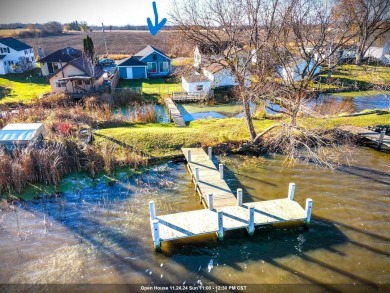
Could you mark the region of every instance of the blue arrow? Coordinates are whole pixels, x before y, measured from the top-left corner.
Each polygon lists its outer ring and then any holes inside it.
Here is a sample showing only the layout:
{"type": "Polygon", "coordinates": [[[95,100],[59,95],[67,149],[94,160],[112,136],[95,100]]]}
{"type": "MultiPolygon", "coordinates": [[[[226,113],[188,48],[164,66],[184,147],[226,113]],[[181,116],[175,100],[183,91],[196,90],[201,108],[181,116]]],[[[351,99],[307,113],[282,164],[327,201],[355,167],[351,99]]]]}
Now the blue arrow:
{"type": "Polygon", "coordinates": [[[153,25],[151,19],[147,17],[147,21],[150,32],[153,36],[157,34],[160,29],[164,26],[167,21],[166,17],[162,19],[160,23],[158,20],[158,14],[157,10],[156,3],[154,0],[153,3],[152,3],[155,16],[155,25],[153,25]]]}

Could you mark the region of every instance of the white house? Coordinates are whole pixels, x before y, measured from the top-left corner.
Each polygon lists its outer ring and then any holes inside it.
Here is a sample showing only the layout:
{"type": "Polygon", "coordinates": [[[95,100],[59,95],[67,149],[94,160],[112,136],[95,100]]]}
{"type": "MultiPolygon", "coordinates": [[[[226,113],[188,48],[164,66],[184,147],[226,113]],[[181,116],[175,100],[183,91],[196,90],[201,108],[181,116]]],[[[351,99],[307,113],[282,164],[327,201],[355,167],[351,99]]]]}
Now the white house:
{"type": "Polygon", "coordinates": [[[182,76],[182,86],[184,90],[188,93],[208,93],[211,88],[211,83],[205,76],[200,74],[200,73],[194,71],[190,74],[182,76]]]}
{"type": "MultiPolygon", "coordinates": [[[[277,73],[282,79],[286,81],[295,82],[300,81],[308,76],[308,73],[312,71],[315,65],[315,61],[310,61],[309,63],[305,60],[301,60],[297,61],[292,61],[289,65],[285,66],[278,66],[276,69],[277,73]]],[[[322,68],[321,66],[317,66],[314,71],[314,75],[318,75],[320,72],[322,68]]]]}
{"type": "Polygon", "coordinates": [[[373,58],[380,61],[384,64],[386,65],[390,65],[390,40],[388,40],[384,47],[369,47],[364,57],[373,58]]]}
{"type": "MultiPolygon", "coordinates": [[[[203,73],[206,78],[211,82],[211,87],[213,88],[229,86],[234,86],[239,85],[235,78],[230,68],[227,67],[227,63],[224,61],[220,61],[218,62],[213,62],[208,66],[203,69],[203,73]]],[[[245,81],[245,86],[248,87],[250,86],[250,79],[251,77],[249,71],[248,72],[245,81]]]]}
{"type": "Polygon", "coordinates": [[[18,73],[30,70],[35,68],[36,66],[34,55],[34,51],[32,47],[16,39],[11,37],[5,38],[0,38],[0,75],[17,72],[18,73]]]}

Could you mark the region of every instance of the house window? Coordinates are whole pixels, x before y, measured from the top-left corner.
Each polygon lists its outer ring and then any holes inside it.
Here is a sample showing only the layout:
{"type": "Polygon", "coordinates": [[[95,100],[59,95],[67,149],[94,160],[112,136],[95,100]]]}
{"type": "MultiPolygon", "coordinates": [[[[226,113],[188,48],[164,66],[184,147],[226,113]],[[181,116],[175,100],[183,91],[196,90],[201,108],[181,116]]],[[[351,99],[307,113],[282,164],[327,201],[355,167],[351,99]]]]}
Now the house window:
{"type": "Polygon", "coordinates": [[[33,49],[30,49],[30,53],[33,53],[33,49]]]}
{"type": "Polygon", "coordinates": [[[12,61],[8,61],[8,65],[10,65],[14,63],[12,61]]]}
{"type": "Polygon", "coordinates": [[[29,50],[24,50],[25,55],[27,55],[28,51],[29,50]]]}
{"type": "Polygon", "coordinates": [[[150,73],[157,73],[157,63],[155,62],[147,62],[148,67],[147,71],[150,73]]]}
{"type": "Polygon", "coordinates": [[[91,81],[89,80],[85,80],[84,83],[86,85],[90,85],[91,83],[91,81]]]}
{"type": "Polygon", "coordinates": [[[0,53],[3,53],[3,49],[1,47],[0,49],[0,53]]]}
{"type": "Polygon", "coordinates": [[[168,72],[169,70],[169,63],[167,62],[159,62],[159,72],[168,72]]]}
{"type": "Polygon", "coordinates": [[[82,80],[76,80],[76,85],[81,86],[82,84],[82,80]]]}
{"type": "Polygon", "coordinates": [[[53,72],[57,71],[59,68],[58,64],[57,63],[53,63],[53,72]]]}
{"type": "Polygon", "coordinates": [[[66,87],[66,82],[64,81],[56,81],[55,84],[57,88],[66,87]]]}
{"type": "Polygon", "coordinates": [[[10,49],[8,48],[6,48],[8,52],[9,53],[10,53],[10,49]]]}
{"type": "Polygon", "coordinates": [[[33,62],[34,61],[34,57],[31,57],[31,61],[33,62]]]}
{"type": "Polygon", "coordinates": [[[196,88],[197,91],[203,91],[203,85],[197,85],[196,88]]]}
{"type": "Polygon", "coordinates": [[[153,54],[152,56],[152,60],[155,61],[157,60],[157,54],[153,54]]]}

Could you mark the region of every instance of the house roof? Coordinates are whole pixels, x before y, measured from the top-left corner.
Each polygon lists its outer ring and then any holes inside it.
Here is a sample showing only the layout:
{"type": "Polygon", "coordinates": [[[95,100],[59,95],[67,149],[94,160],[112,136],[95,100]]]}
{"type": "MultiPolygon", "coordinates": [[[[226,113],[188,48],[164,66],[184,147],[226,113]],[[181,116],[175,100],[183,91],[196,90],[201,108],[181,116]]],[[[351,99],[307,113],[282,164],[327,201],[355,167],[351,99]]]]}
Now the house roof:
{"type": "MultiPolygon", "coordinates": [[[[134,56],[126,59],[117,65],[118,66],[146,66],[148,65],[141,61],[139,61],[139,58],[135,58],[134,56]]],[[[139,57],[138,55],[137,57],[139,57]]]]}
{"type": "Polygon", "coordinates": [[[42,123],[11,123],[13,124],[9,124],[3,128],[0,132],[0,141],[17,141],[30,140],[34,138],[38,133],[44,133],[44,127],[42,123]]]}
{"type": "Polygon", "coordinates": [[[156,52],[168,59],[171,59],[164,53],[160,50],[150,45],[148,45],[148,46],[134,55],[133,57],[138,58],[141,60],[146,57],[155,52],[156,52]]]}
{"type": "Polygon", "coordinates": [[[64,48],[56,51],[48,55],[47,55],[39,60],[40,63],[53,62],[60,62],[58,61],[64,62],[68,62],[74,59],[78,58],[82,56],[82,52],[79,50],[75,49],[71,47],[66,47],[64,48]]]}
{"type": "MultiPolygon", "coordinates": [[[[86,77],[87,76],[92,77],[93,73],[91,68],[87,59],[83,57],[79,57],[79,58],[74,59],[69,62],[61,69],[61,68],[54,73],[51,78],[59,72],[69,66],[73,66],[78,69],[84,72],[86,77]]],[[[102,70],[99,66],[93,65],[94,67],[94,79],[97,79],[101,77],[104,73],[103,68],[102,70]]]]}
{"type": "Polygon", "coordinates": [[[185,75],[183,75],[183,77],[186,81],[190,83],[197,82],[205,82],[209,81],[205,76],[195,71],[194,71],[189,74],[185,75]]]}
{"type": "Polygon", "coordinates": [[[223,69],[228,68],[228,63],[226,61],[222,60],[220,61],[211,63],[211,64],[204,68],[204,70],[206,70],[211,73],[215,73],[223,69]]]}
{"type": "Polygon", "coordinates": [[[7,55],[0,55],[0,60],[1,60],[7,55]]]}
{"type": "Polygon", "coordinates": [[[17,51],[23,51],[21,50],[31,49],[32,47],[14,38],[10,37],[5,37],[7,38],[2,38],[0,39],[0,43],[1,43],[17,51]]]}

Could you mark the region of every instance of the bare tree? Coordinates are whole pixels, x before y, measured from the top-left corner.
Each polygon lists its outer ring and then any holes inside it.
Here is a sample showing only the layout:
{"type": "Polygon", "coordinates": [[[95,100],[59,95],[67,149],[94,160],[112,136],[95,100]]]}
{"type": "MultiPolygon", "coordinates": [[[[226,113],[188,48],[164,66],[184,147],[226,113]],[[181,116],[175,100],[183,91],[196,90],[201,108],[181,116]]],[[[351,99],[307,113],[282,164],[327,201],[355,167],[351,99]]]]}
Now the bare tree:
{"type": "Polygon", "coordinates": [[[360,65],[364,56],[369,48],[373,45],[375,41],[390,30],[390,0],[338,0],[338,12],[340,17],[350,19],[352,25],[348,28],[352,28],[356,33],[356,58],[355,60],[356,64],[360,65]]]}
{"type": "Polygon", "coordinates": [[[188,39],[198,44],[208,46],[218,58],[213,61],[221,67],[229,70],[237,83],[236,91],[243,104],[250,140],[254,140],[256,136],[256,132],[252,120],[250,110],[250,105],[254,96],[249,87],[248,83],[250,76],[252,57],[255,55],[260,55],[260,51],[266,48],[267,39],[270,35],[269,31],[274,29],[276,21],[275,15],[280,1],[276,0],[267,1],[263,0],[210,0],[200,1],[190,0],[180,3],[174,2],[173,10],[170,16],[174,23],[188,39]],[[267,31],[265,33],[259,30],[267,31]]]}
{"type": "Polygon", "coordinates": [[[250,139],[254,143],[262,142],[270,148],[285,154],[293,161],[303,149],[307,151],[309,159],[320,165],[329,166],[322,145],[328,145],[332,140],[319,131],[310,129],[299,124],[298,115],[305,109],[305,105],[317,95],[312,90],[313,83],[322,66],[337,54],[338,50],[353,37],[351,31],[338,28],[350,26],[351,18],[336,18],[334,7],[325,5],[322,0],[209,0],[201,1],[189,0],[179,4],[175,2],[171,17],[174,23],[188,39],[199,44],[208,44],[218,56],[215,62],[230,70],[238,84],[236,93],[242,101],[250,139]],[[274,125],[269,129],[257,135],[253,123],[250,111],[250,104],[253,100],[266,104],[279,104],[279,109],[273,109],[290,117],[289,122],[274,125]],[[245,86],[249,72],[255,78],[250,87],[245,86]],[[277,135],[266,136],[278,128],[277,135]],[[251,66],[253,56],[256,60],[256,66],[251,66]]]}

